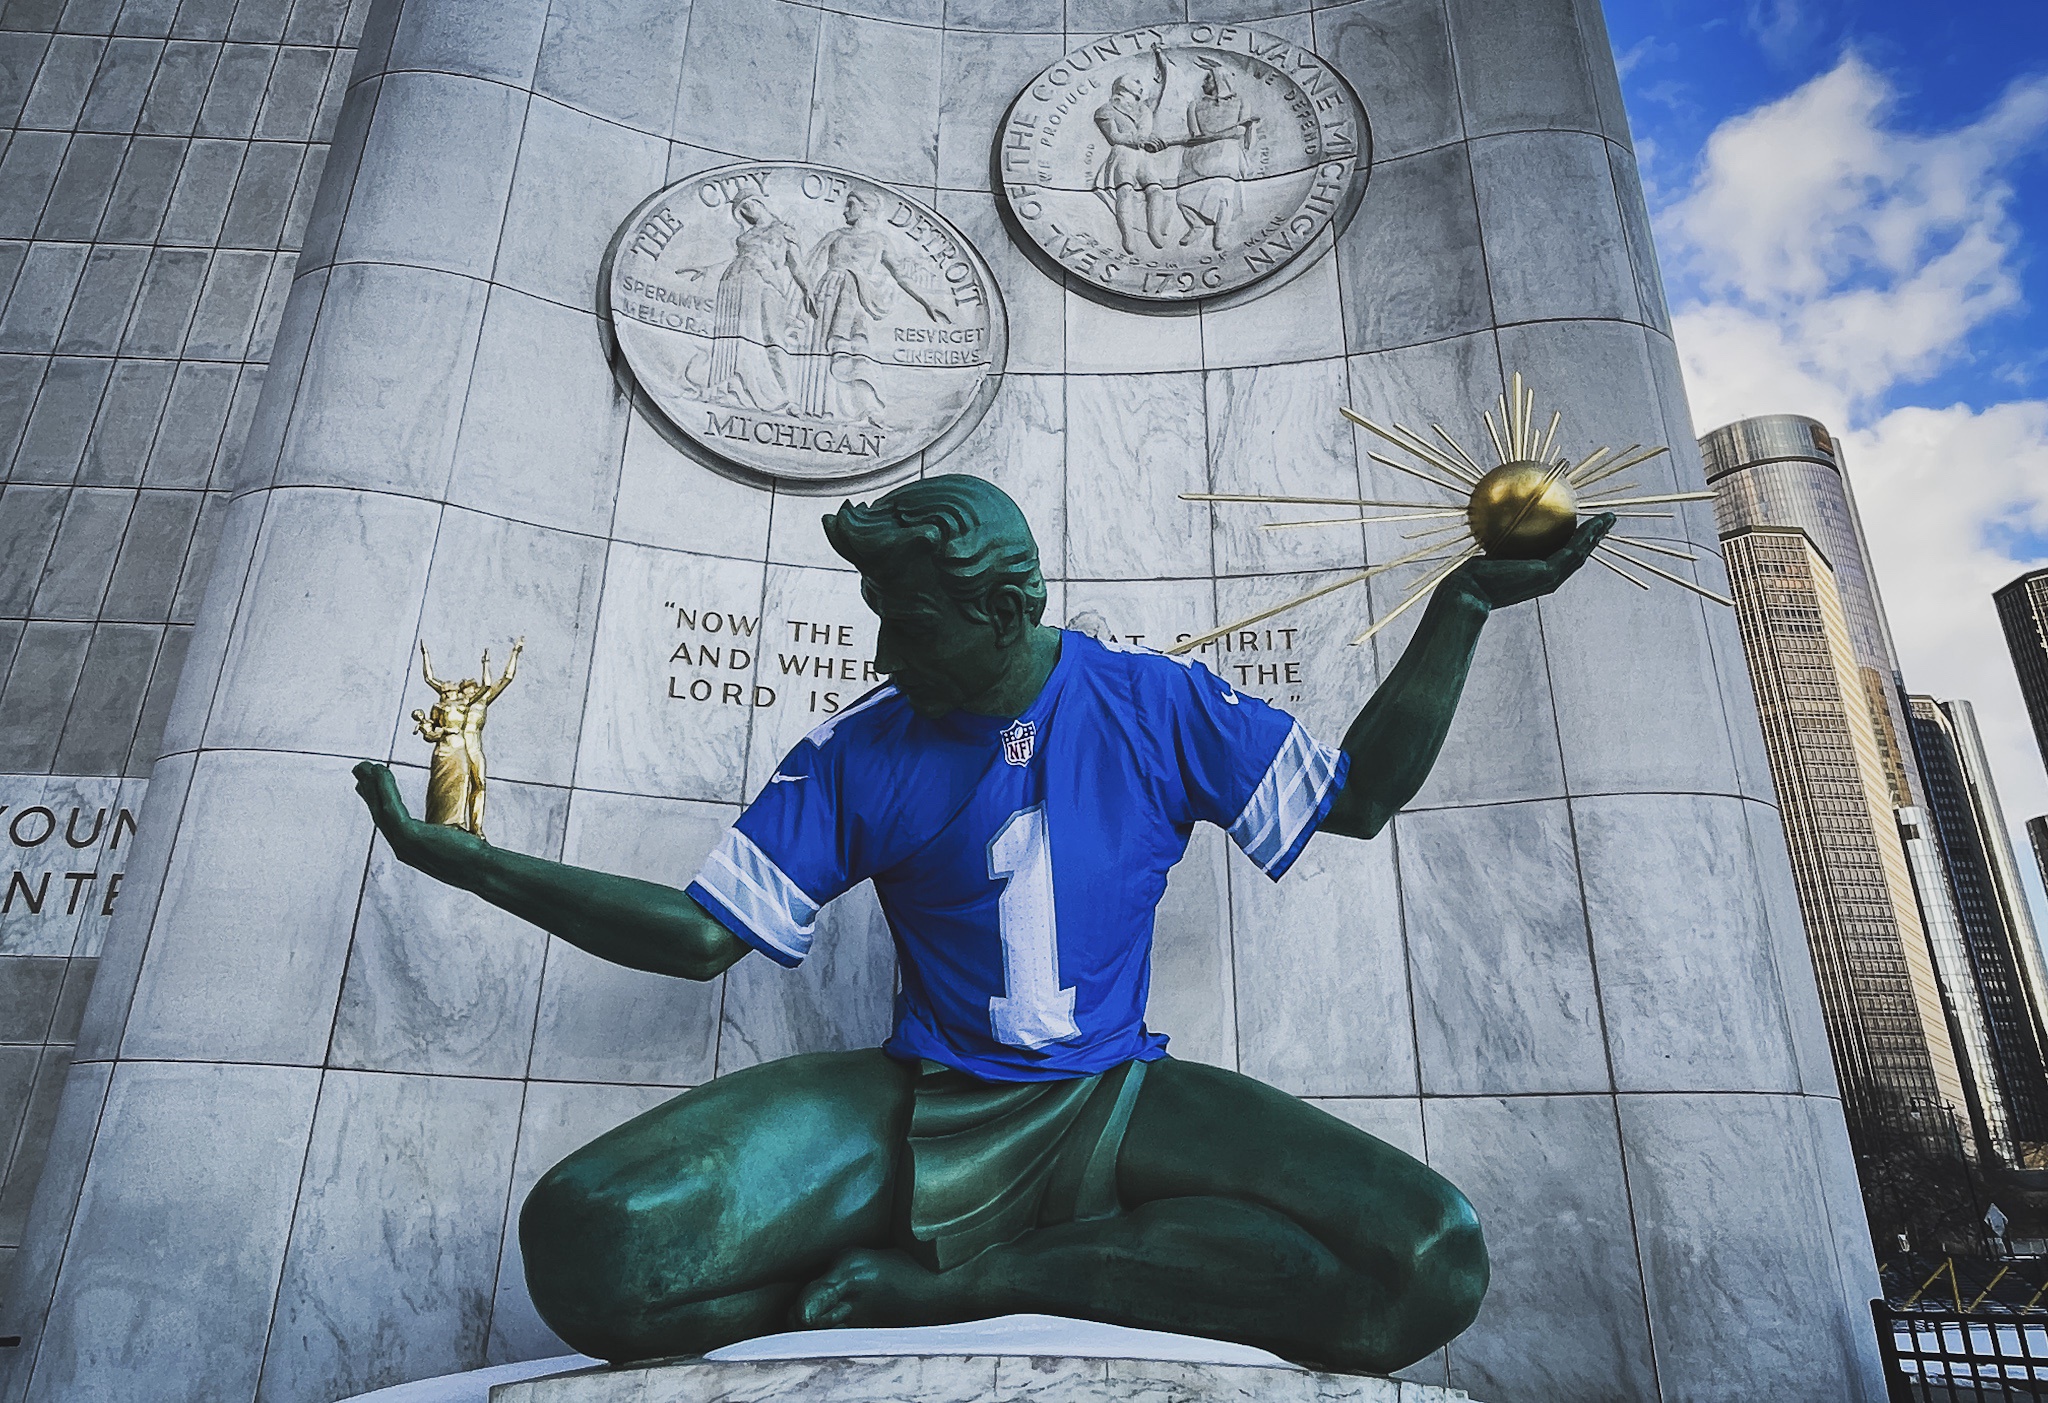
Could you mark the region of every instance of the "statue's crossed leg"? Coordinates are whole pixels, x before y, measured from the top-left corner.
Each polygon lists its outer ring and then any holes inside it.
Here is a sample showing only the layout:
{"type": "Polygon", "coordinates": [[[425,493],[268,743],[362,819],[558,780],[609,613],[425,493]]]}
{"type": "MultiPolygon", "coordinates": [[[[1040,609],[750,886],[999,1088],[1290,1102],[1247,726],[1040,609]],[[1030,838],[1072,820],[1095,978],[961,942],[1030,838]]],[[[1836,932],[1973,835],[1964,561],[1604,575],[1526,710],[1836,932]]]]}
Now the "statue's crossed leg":
{"type": "Polygon", "coordinates": [[[1230,1071],[1169,1059],[1150,1065],[1116,1164],[1122,1215],[1037,1229],[939,1275],[889,1246],[917,1070],[872,1051],[801,1056],[731,1074],[652,1110],[584,1147],[544,1176],[522,1211],[520,1239],[540,1314],[571,1345],[602,1358],[632,1359],[694,1353],[797,1325],[911,1325],[1032,1311],[1239,1340],[1326,1367],[1385,1372],[1423,1357],[1469,1325],[1487,1284],[1486,1254],[1471,1206],[1448,1181],[1398,1150],[1290,1096],[1230,1071]]]}

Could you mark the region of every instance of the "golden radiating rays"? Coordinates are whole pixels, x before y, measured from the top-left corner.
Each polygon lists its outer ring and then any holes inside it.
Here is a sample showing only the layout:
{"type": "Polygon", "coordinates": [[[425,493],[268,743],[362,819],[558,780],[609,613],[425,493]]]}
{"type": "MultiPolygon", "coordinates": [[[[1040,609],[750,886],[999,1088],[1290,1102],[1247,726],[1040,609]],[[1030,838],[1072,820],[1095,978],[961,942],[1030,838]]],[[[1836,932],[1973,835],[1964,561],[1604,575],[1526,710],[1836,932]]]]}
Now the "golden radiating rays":
{"type": "MultiPolygon", "coordinates": [[[[1626,520],[1670,520],[1675,513],[1638,508],[1712,499],[1711,491],[1634,494],[1637,484],[1611,480],[1669,450],[1664,447],[1597,448],[1576,462],[1553,455],[1564,413],[1555,410],[1539,428],[1535,394],[1517,371],[1506,393],[1481,415],[1497,464],[1487,469],[1440,424],[1430,423],[1435,442],[1397,423],[1385,427],[1346,407],[1340,410],[1345,418],[1416,461],[1408,462],[1369,451],[1370,460],[1427,485],[1451,499],[1375,499],[1257,494],[1187,493],[1182,500],[1217,503],[1317,506],[1368,509],[1373,513],[1265,523],[1265,531],[1381,524],[1415,525],[1401,536],[1419,548],[1175,645],[1170,652],[1186,653],[1233,632],[1390,571],[1414,567],[1422,571],[1397,604],[1351,641],[1360,646],[1424,598],[1465,561],[1480,555],[1538,559],[1567,542],[1583,513],[1611,512],[1626,520]]],[[[1696,553],[1616,531],[1597,546],[1590,558],[1637,588],[1652,589],[1644,574],[1679,586],[1725,606],[1733,602],[1636,553],[1695,562],[1696,553]]]]}

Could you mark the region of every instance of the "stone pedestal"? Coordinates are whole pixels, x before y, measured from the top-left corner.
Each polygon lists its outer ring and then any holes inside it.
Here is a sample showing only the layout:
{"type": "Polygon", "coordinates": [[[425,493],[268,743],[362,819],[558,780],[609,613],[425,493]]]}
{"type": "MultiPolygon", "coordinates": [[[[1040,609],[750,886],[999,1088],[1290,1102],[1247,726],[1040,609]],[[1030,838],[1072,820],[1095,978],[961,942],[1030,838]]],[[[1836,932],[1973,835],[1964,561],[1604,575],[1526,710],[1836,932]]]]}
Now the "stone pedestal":
{"type": "Polygon", "coordinates": [[[1262,1367],[1158,1360],[992,1355],[908,1355],[739,1361],[689,1360],[616,1370],[596,1369],[500,1385],[489,1392],[490,1403],[752,1403],[756,1400],[811,1399],[847,1403],[979,1403],[1029,1399],[1036,1403],[1117,1403],[1171,1399],[1179,1403],[1464,1403],[1464,1391],[1370,1376],[1324,1374],[1291,1367],[1262,1367]]]}
{"type": "Polygon", "coordinates": [[[347,1403],[735,1403],[788,1398],[853,1403],[967,1403],[1026,1397],[1048,1403],[1121,1399],[1181,1403],[1450,1403],[1468,1398],[1464,1392],[1388,1378],[1314,1373],[1257,1347],[1223,1341],[1047,1315],[1017,1314],[935,1327],[841,1329],[782,1333],[730,1344],[701,1359],[678,1359],[613,1369],[574,1355],[417,1381],[359,1396],[347,1403]]]}

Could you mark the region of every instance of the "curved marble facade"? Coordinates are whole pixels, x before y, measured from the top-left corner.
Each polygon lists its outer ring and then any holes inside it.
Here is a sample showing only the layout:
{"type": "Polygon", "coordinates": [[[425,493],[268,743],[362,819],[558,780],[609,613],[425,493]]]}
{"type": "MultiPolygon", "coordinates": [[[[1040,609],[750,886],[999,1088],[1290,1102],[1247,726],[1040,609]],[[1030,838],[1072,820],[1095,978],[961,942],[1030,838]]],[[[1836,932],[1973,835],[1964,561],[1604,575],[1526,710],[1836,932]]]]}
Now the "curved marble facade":
{"type": "MultiPolygon", "coordinates": [[[[508,1215],[553,1158],[677,1088],[790,1051],[873,1042],[892,987],[886,934],[868,897],[839,902],[802,971],[748,961],[707,987],[618,971],[395,867],[372,842],[346,773],[360,755],[392,756],[417,797],[426,753],[404,718],[430,698],[413,667],[415,638],[458,660],[526,635],[519,684],[492,714],[493,836],[521,849],[679,882],[833,692],[857,696],[872,635],[854,583],[815,528],[827,500],[743,485],[686,460],[628,406],[606,368],[593,307],[599,259],[620,218],[665,181],[738,159],[808,159],[896,182],[974,238],[1001,282],[1012,322],[1008,371],[992,410],[944,467],[988,474],[1021,500],[1040,531],[1056,614],[1159,643],[1405,547],[1390,534],[1258,533],[1255,515],[1180,502],[1189,490],[1384,495],[1393,486],[1333,411],[1466,424],[1521,369],[1586,445],[1667,442],[1674,453],[1631,480],[1695,490],[1702,482],[1605,32],[1593,0],[1157,0],[677,1],[381,0],[372,9],[231,505],[5,1311],[7,1400],[310,1400],[560,1349],[527,1304],[508,1215]],[[987,187],[991,135],[1011,93],[1081,37],[1152,20],[1253,22],[1338,64],[1371,114],[1376,162],[1364,201],[1332,253],[1262,298],[1182,316],[1120,312],[1064,288],[1010,243],[987,187]]],[[[1494,1248],[1494,1289],[1475,1329],[1411,1372],[1494,1401],[1879,1397],[1865,1301],[1877,1286],[1733,617],[1592,572],[1559,597],[1495,620],[1442,763],[1412,809],[1371,846],[1320,839],[1277,887],[1202,834],[1162,907],[1153,1018],[1180,1051],[1267,1078],[1430,1160],[1472,1194],[1494,1248]]],[[[1210,658],[1334,737],[1411,625],[1352,650],[1364,601],[1339,594],[1210,658]]],[[[1677,538],[1715,542],[1710,503],[1665,522],[1677,538]]]]}

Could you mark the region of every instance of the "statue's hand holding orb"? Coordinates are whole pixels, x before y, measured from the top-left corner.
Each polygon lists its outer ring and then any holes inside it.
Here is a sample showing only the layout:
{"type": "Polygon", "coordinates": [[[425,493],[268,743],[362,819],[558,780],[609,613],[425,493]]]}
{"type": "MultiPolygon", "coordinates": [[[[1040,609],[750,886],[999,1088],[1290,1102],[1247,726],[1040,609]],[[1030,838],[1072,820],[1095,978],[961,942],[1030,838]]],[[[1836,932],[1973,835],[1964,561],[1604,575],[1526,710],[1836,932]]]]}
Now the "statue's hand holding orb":
{"type": "Polygon", "coordinates": [[[1444,587],[1464,592],[1493,610],[1550,594],[1580,569],[1617,522],[1615,514],[1602,513],[1574,526],[1575,514],[1568,518],[1562,543],[1545,555],[1533,556],[1489,553],[1465,562],[1446,580],[1444,587]]]}
{"type": "Polygon", "coordinates": [[[1552,592],[1581,567],[1618,520],[1613,513],[1603,513],[1580,523],[1576,497],[1564,474],[1554,466],[1524,458],[1492,468],[1471,490],[1466,513],[1471,535],[1485,553],[1454,572],[1447,585],[1465,590],[1490,608],[1504,607],[1552,592]]]}

